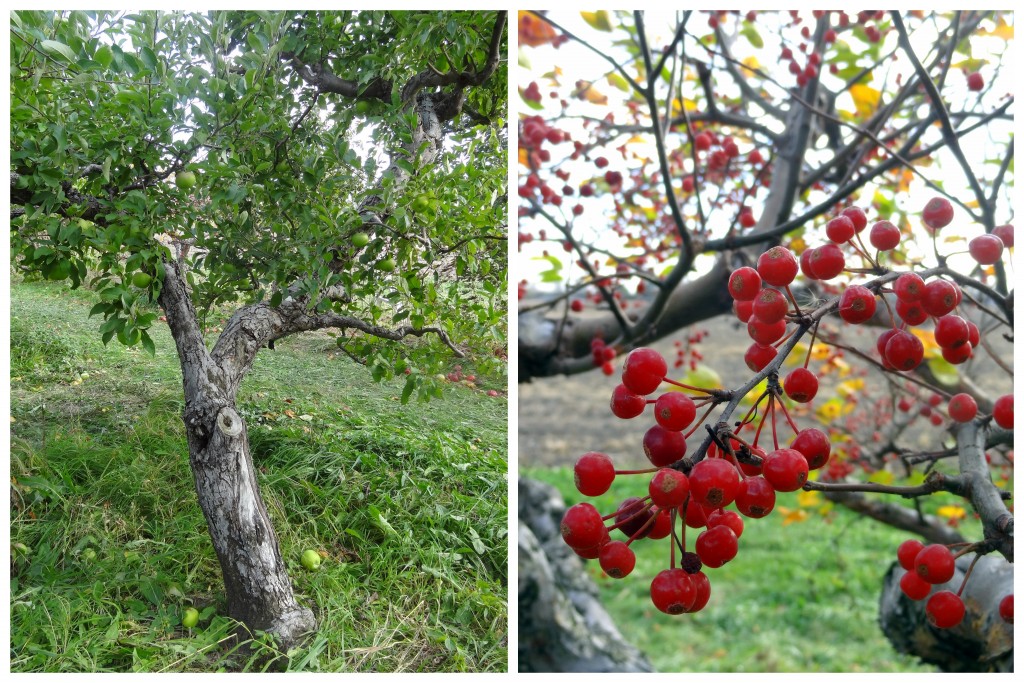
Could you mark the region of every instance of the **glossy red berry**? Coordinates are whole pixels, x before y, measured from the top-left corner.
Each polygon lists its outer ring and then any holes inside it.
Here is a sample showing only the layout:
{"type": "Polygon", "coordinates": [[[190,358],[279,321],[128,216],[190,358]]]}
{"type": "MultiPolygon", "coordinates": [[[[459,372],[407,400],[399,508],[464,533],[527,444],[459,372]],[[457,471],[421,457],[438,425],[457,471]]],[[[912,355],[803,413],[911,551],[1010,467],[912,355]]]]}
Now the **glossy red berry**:
{"type": "Polygon", "coordinates": [[[848,287],[843,293],[839,302],[839,316],[848,323],[857,324],[865,322],[873,317],[876,309],[876,302],[874,293],[865,287],[858,285],[848,287]]]}
{"type": "Polygon", "coordinates": [[[755,269],[747,266],[736,269],[729,278],[728,288],[731,296],[738,301],[746,301],[753,300],[757,295],[761,288],[761,277],[755,269]]]}
{"type": "Polygon", "coordinates": [[[799,267],[800,271],[805,277],[814,280],[819,279],[813,269],[813,265],[811,261],[813,255],[816,250],[808,248],[802,252],[799,261],[799,267]]]}
{"type": "Polygon", "coordinates": [[[728,525],[720,525],[711,527],[699,534],[695,543],[695,551],[705,567],[718,568],[736,557],[738,550],[738,543],[736,535],[728,525]]]}
{"type": "Polygon", "coordinates": [[[762,321],[766,323],[774,323],[784,319],[789,310],[789,303],[785,295],[778,290],[770,288],[766,288],[759,291],[754,299],[753,308],[753,314],[762,321]]]}
{"type": "Polygon", "coordinates": [[[583,502],[576,504],[567,509],[562,519],[560,528],[563,539],[567,545],[573,548],[588,548],[596,546],[608,536],[600,513],[592,504],[583,502]]]}
{"type": "Polygon", "coordinates": [[[1013,225],[1009,224],[995,227],[991,233],[1000,238],[1006,248],[1013,248],[1014,244],[1014,236],[1013,225]]]}
{"type": "Polygon", "coordinates": [[[923,343],[914,335],[908,332],[900,330],[890,338],[886,345],[885,354],[886,360],[898,371],[908,371],[917,367],[922,361],[924,352],[923,343]]]}
{"type": "Polygon", "coordinates": [[[672,526],[671,511],[667,509],[659,509],[656,505],[652,507],[652,512],[655,516],[655,520],[648,533],[646,538],[656,540],[668,537],[672,530],[672,526]]]}
{"type": "Polygon", "coordinates": [[[635,567],[636,559],[634,553],[625,542],[616,540],[608,543],[601,547],[598,558],[601,567],[609,577],[618,579],[629,575],[635,567]]]}
{"type": "Polygon", "coordinates": [[[660,508],[668,508],[677,507],[685,502],[689,492],[689,483],[687,477],[681,472],[673,469],[662,468],[651,479],[648,489],[652,502],[660,508]]]}
{"type": "Polygon", "coordinates": [[[900,566],[909,572],[914,573],[915,567],[915,561],[919,552],[923,549],[924,545],[920,540],[914,539],[907,539],[901,543],[897,550],[897,556],[900,566]]]}
{"type": "Polygon", "coordinates": [[[980,72],[973,72],[967,75],[967,86],[969,90],[974,92],[981,91],[984,86],[984,79],[980,72]]]}
{"type": "Polygon", "coordinates": [[[631,392],[643,396],[651,393],[657,389],[667,373],[667,363],[661,354],[654,349],[641,347],[631,351],[626,357],[623,369],[622,382],[631,392]]]}
{"type": "Polygon", "coordinates": [[[743,323],[747,323],[752,316],[753,300],[745,301],[733,301],[733,310],[737,318],[743,323]]]}
{"type": "Polygon", "coordinates": [[[779,340],[785,335],[787,324],[785,320],[778,320],[770,323],[762,320],[755,314],[750,319],[747,324],[747,329],[749,337],[754,341],[759,344],[767,346],[779,340]]]}
{"type": "Polygon", "coordinates": [[[691,574],[691,580],[695,589],[696,596],[693,605],[689,608],[688,612],[693,613],[698,612],[706,606],[710,598],[711,590],[710,580],[703,572],[698,570],[696,573],[691,574]]]}
{"type": "Polygon", "coordinates": [[[1013,429],[1014,414],[1013,411],[1013,395],[1010,394],[999,397],[996,401],[993,408],[993,418],[998,426],[1008,430],[1013,429]]]}
{"type": "Polygon", "coordinates": [[[756,342],[749,347],[744,356],[744,360],[748,368],[754,372],[759,372],[775,359],[777,351],[774,347],[758,344],[756,342]]]}
{"type": "Polygon", "coordinates": [[[799,267],[796,257],[789,249],[781,246],[775,246],[762,253],[757,262],[757,271],[765,283],[778,287],[783,287],[792,283],[798,271],[799,267]]]}
{"type": "Polygon", "coordinates": [[[939,584],[948,582],[955,574],[955,561],[952,553],[946,546],[938,544],[931,544],[923,547],[915,557],[914,566],[916,573],[924,580],[932,584],[939,584]]]}
{"type": "Polygon", "coordinates": [[[769,482],[762,477],[748,476],[741,481],[735,500],[736,509],[744,515],[751,518],[761,518],[766,516],[773,510],[776,500],[776,492],[769,482]]]}
{"type": "Polygon", "coordinates": [[[940,349],[943,359],[949,363],[955,365],[964,363],[973,356],[973,347],[969,342],[956,347],[943,347],[940,349]]]}
{"type": "Polygon", "coordinates": [[[787,492],[795,491],[801,488],[807,479],[808,471],[808,463],[803,454],[794,449],[785,448],[770,452],[765,460],[763,467],[763,475],[776,491],[787,492]]]}
{"type": "Polygon", "coordinates": [[[794,438],[789,447],[802,454],[806,461],[809,470],[821,469],[829,461],[831,450],[831,443],[827,435],[819,429],[811,427],[800,431],[794,438]]]}
{"type": "Polygon", "coordinates": [[[655,467],[667,467],[685,456],[686,450],[686,443],[683,433],[679,431],[671,431],[666,429],[659,424],[654,424],[646,431],[643,438],[643,448],[646,456],[655,467]]]}
{"type": "Polygon", "coordinates": [[[686,510],[680,509],[680,512],[684,513],[684,520],[687,527],[694,528],[702,528],[707,526],[707,516],[709,511],[701,505],[694,501],[692,497],[684,506],[686,510]]]}
{"type": "Polygon", "coordinates": [[[915,302],[919,301],[923,298],[925,290],[925,283],[923,279],[915,273],[904,273],[897,278],[894,284],[894,291],[899,300],[910,302],[915,302]]]}
{"type": "Polygon", "coordinates": [[[1013,624],[1013,594],[1009,594],[1000,601],[999,608],[999,613],[1001,618],[1008,623],[1013,624]]]}
{"type": "Polygon", "coordinates": [[[633,393],[623,385],[619,383],[613,391],[610,402],[611,412],[616,416],[622,419],[630,419],[638,416],[642,414],[647,404],[646,399],[633,393]]]}
{"type": "Polygon", "coordinates": [[[694,137],[693,142],[695,148],[700,151],[706,151],[710,149],[712,143],[710,135],[706,132],[701,132],[694,137]]]}
{"type": "Polygon", "coordinates": [[[695,502],[706,507],[722,507],[728,505],[735,499],[740,480],[735,467],[732,463],[720,458],[705,458],[692,467],[689,477],[690,490],[695,502]]]}
{"type": "Polygon", "coordinates": [[[977,414],[978,409],[977,404],[974,398],[968,394],[964,393],[955,394],[949,401],[948,406],[948,414],[951,419],[960,423],[965,423],[974,419],[977,414]]]}
{"type": "Polygon", "coordinates": [[[965,614],[965,607],[961,598],[956,594],[950,591],[939,591],[930,597],[926,605],[926,614],[930,623],[937,628],[952,628],[961,623],[965,614]]]}
{"type": "Polygon", "coordinates": [[[924,296],[921,302],[923,307],[928,314],[935,317],[941,317],[951,312],[956,306],[959,301],[959,288],[954,284],[945,280],[939,279],[931,282],[926,285],[924,296]]]}
{"type": "Polygon", "coordinates": [[[830,220],[826,225],[826,235],[834,243],[841,244],[846,242],[853,238],[856,231],[853,222],[849,217],[841,215],[830,220]]]}
{"type": "Polygon", "coordinates": [[[598,452],[588,452],[581,456],[577,461],[574,467],[574,477],[577,490],[582,494],[588,496],[598,496],[608,491],[615,477],[615,469],[611,459],[608,455],[598,452]]]}
{"type": "Polygon", "coordinates": [[[914,571],[909,571],[900,578],[900,587],[903,593],[909,598],[916,601],[922,600],[929,595],[932,589],[932,585],[924,581],[914,571]]]}
{"type": "Polygon", "coordinates": [[[969,252],[976,262],[982,265],[991,265],[997,263],[1001,258],[1004,244],[1001,239],[997,236],[993,234],[987,234],[973,238],[968,245],[969,252]]]}
{"type": "Polygon", "coordinates": [[[930,200],[925,206],[922,213],[922,217],[923,221],[927,227],[933,230],[938,230],[948,225],[953,220],[953,207],[949,200],[941,197],[937,197],[930,200]]]}
{"type": "Polygon", "coordinates": [[[897,314],[903,322],[910,326],[922,325],[930,317],[920,302],[908,302],[901,299],[897,299],[896,304],[896,310],[897,314]]]}
{"type": "Polygon", "coordinates": [[[631,497],[622,501],[617,509],[615,517],[615,524],[618,530],[628,538],[645,538],[649,533],[653,525],[654,512],[651,505],[645,505],[640,498],[631,497]]]}
{"type": "Polygon", "coordinates": [[[864,230],[867,224],[867,217],[863,209],[855,206],[851,206],[843,210],[840,214],[851,220],[857,233],[859,233],[864,230]]]}
{"type": "Polygon", "coordinates": [[[845,268],[845,257],[837,244],[827,243],[812,250],[809,259],[809,266],[812,270],[816,279],[827,281],[839,275],[845,268]]]}
{"type": "Polygon", "coordinates": [[[948,314],[937,319],[935,326],[934,335],[936,343],[941,347],[946,348],[954,348],[969,342],[969,329],[966,321],[958,315],[948,314]]]}
{"type": "Polygon", "coordinates": [[[744,529],[744,523],[741,517],[737,512],[730,510],[722,510],[720,509],[708,515],[708,526],[711,527],[722,525],[728,526],[733,532],[737,539],[741,537],[744,529]]]}
{"type": "Polygon", "coordinates": [[[656,608],[665,613],[675,615],[685,613],[693,607],[696,599],[696,591],[691,578],[683,569],[675,568],[660,571],[652,581],[650,591],[651,599],[656,608]]]}
{"type": "Polygon", "coordinates": [[[688,396],[679,392],[667,392],[659,397],[655,403],[655,417],[658,424],[671,431],[682,431],[692,423],[696,415],[696,409],[694,401],[688,396]]]}
{"type": "Polygon", "coordinates": [[[887,220],[883,220],[875,223],[872,227],[869,234],[869,240],[872,245],[880,251],[887,251],[893,249],[900,244],[901,234],[898,228],[894,224],[887,220]]]}
{"type": "Polygon", "coordinates": [[[799,367],[792,370],[786,377],[783,382],[783,388],[786,394],[793,400],[800,403],[809,403],[815,396],[818,389],[818,380],[815,374],[803,367],[799,367]]]}

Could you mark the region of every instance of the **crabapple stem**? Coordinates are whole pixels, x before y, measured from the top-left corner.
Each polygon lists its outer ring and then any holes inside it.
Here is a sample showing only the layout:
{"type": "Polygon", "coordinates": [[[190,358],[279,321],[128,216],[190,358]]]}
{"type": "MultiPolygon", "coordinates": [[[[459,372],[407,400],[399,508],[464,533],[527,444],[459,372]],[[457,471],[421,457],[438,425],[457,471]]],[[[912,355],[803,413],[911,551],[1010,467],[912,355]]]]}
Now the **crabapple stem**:
{"type": "Polygon", "coordinates": [[[658,470],[658,468],[645,468],[647,469],[627,470],[615,470],[615,475],[622,475],[645,474],[656,473],[658,470]]]}
{"type": "MultiPolygon", "coordinates": [[[[971,562],[966,572],[963,580],[957,592],[957,596],[961,597],[967,582],[971,575],[976,564],[982,555],[981,553],[977,553],[971,562]]],[[[974,549],[970,547],[961,551],[954,556],[954,559],[974,549]]]]}
{"type": "Polygon", "coordinates": [[[702,393],[712,395],[713,391],[706,389],[698,387],[691,386],[671,379],[666,376],[662,381],[669,384],[685,389],[702,393]]]}
{"type": "Polygon", "coordinates": [[[785,291],[789,299],[793,305],[795,311],[797,315],[802,315],[802,313],[794,295],[792,293],[789,285],[785,285],[785,291]]]}
{"type": "Polygon", "coordinates": [[[779,400],[778,403],[781,408],[784,415],[791,428],[794,430],[794,433],[799,433],[799,429],[796,425],[794,421],[791,417],[783,401],[779,400]]]}
{"type": "Polygon", "coordinates": [[[716,403],[712,403],[696,423],[690,431],[684,434],[684,438],[689,438],[704,422],[710,414],[715,407],[716,403]]]}

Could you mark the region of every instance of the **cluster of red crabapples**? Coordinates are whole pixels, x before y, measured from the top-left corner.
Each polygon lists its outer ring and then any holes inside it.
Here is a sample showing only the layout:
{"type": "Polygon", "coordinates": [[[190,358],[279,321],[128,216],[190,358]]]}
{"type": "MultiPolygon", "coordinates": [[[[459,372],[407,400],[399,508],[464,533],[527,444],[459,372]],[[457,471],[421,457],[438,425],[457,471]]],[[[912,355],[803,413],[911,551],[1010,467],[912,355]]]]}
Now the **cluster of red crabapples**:
{"type": "MultiPolygon", "coordinates": [[[[599,496],[609,491],[617,475],[651,475],[646,498],[625,498],[614,512],[603,516],[591,503],[578,503],[567,510],[560,525],[563,539],[581,558],[597,559],[608,577],[623,578],[634,570],[636,558],[630,545],[637,540],[671,538],[669,568],[657,573],[649,591],[655,607],[668,614],[697,612],[709,602],[710,581],[702,569],[720,567],[737,556],[745,518],[762,518],[774,509],[777,493],[801,490],[811,470],[821,469],[830,460],[831,444],[828,436],[816,428],[798,429],[780,395],[799,403],[811,402],[818,390],[818,378],[804,365],[790,372],[780,385],[776,373],[769,373],[769,386],[733,431],[724,420],[715,427],[705,426],[711,439],[705,453],[686,460],[687,439],[697,432],[716,405],[732,400],[731,393],[684,385],[667,378],[667,361],[654,349],[636,348],[626,356],[621,383],[612,392],[611,411],[618,417],[629,420],[642,414],[649,403],[654,406],[655,423],[643,436],[643,449],[653,468],[617,471],[609,456],[595,451],[582,455],[575,465],[575,484],[582,495],[599,496]],[[780,412],[794,434],[788,446],[781,446],[777,417],[780,412]],[[701,529],[691,551],[687,549],[686,528],[701,529]],[[759,446],[765,424],[770,425],[772,448],[759,446]],[[655,398],[647,398],[664,383],[676,386],[655,398]],[[626,540],[612,540],[610,531],[621,531],[626,540]],[[740,435],[749,426],[754,435],[740,435]]],[[[760,255],[756,268],[742,267],[733,272],[728,284],[736,313],[754,341],[744,356],[749,369],[758,374],[776,359],[779,347],[797,330],[807,331],[821,320],[801,311],[789,287],[800,271],[807,279],[827,281],[848,270],[844,246],[872,266],[865,271],[879,273],[878,255],[899,245],[900,229],[885,219],[872,225],[867,239],[878,252],[872,257],[860,236],[869,222],[863,210],[852,206],[826,224],[827,244],[805,250],[798,259],[787,247],[775,246],[760,255]]],[[[877,346],[883,368],[895,372],[913,370],[925,356],[922,341],[905,328],[935,319],[937,341],[947,362],[963,363],[979,342],[977,327],[953,313],[962,298],[957,284],[938,277],[928,284],[916,273],[903,273],[892,286],[900,321],[890,312],[892,327],[881,334],[877,346]]],[[[875,317],[880,283],[876,281],[874,290],[862,285],[847,285],[837,301],[829,304],[846,324],[861,324],[875,317]]],[[[952,205],[938,198],[926,204],[922,220],[933,233],[952,221],[952,205]]],[[[974,239],[969,250],[979,263],[994,263],[1001,255],[1004,243],[998,235],[986,235],[979,247],[974,239]]],[[[974,419],[978,407],[968,395],[956,395],[950,404],[950,415],[959,422],[974,419]]],[[[1012,395],[999,399],[996,421],[1003,428],[1012,429],[1012,395]]],[[[604,349],[594,349],[596,363],[604,349]]]]}
{"type": "MultiPolygon", "coordinates": [[[[950,581],[955,575],[955,556],[948,546],[937,544],[924,545],[920,540],[908,539],[897,548],[898,563],[907,571],[900,579],[900,589],[910,600],[919,601],[928,598],[925,609],[929,622],[937,628],[952,628],[962,623],[966,610],[961,596],[969,576],[969,571],[965,576],[958,591],[942,590],[932,593],[933,587],[950,581]]],[[[1001,618],[1008,623],[1013,623],[1013,593],[1001,599],[998,610],[1001,618]]]]}

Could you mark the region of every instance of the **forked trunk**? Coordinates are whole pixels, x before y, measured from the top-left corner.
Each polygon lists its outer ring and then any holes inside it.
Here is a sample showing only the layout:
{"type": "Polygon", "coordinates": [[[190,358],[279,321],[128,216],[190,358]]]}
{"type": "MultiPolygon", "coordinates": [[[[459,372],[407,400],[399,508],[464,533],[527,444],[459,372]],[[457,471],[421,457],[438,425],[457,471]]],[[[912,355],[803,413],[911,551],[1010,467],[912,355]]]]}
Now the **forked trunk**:
{"type": "Polygon", "coordinates": [[[277,635],[284,650],[299,642],[303,636],[315,630],[316,622],[311,610],[297,604],[280,550],[278,540],[260,493],[250,453],[245,424],[232,406],[224,406],[219,409],[215,419],[217,427],[204,445],[200,435],[189,430],[190,463],[194,475],[198,499],[206,519],[210,535],[223,572],[229,616],[245,624],[249,629],[269,632],[277,635]]]}
{"type": "Polygon", "coordinates": [[[233,334],[220,352],[208,351],[187,287],[172,262],[165,262],[166,272],[159,301],[165,311],[181,365],[185,402],[184,419],[192,468],[199,500],[224,577],[228,615],[244,624],[251,631],[264,631],[276,636],[285,652],[317,627],[312,611],[297,604],[268,512],[262,500],[250,453],[245,425],[235,408],[236,391],[256,354],[258,333],[252,332],[260,322],[240,310],[229,326],[233,334]]]}

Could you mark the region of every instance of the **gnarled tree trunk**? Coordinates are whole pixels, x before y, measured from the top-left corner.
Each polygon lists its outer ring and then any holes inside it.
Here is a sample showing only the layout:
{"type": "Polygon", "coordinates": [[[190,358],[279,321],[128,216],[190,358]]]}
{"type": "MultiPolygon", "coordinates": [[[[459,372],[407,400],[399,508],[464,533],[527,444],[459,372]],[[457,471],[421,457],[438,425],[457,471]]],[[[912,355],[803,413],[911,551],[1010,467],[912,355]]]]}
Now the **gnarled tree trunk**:
{"type": "Polygon", "coordinates": [[[246,308],[233,317],[220,341],[234,338],[238,343],[217,346],[212,353],[206,348],[193,305],[187,293],[184,282],[169,262],[160,300],[177,347],[183,378],[185,402],[184,421],[198,499],[224,576],[228,614],[251,630],[265,631],[276,636],[285,651],[317,627],[312,611],[298,604],[279,548],[278,540],[262,498],[250,453],[245,424],[235,408],[236,391],[255,356],[255,342],[269,333],[256,333],[256,328],[268,324],[246,308]],[[240,335],[244,327],[248,329],[248,344],[240,335]]]}
{"type": "MultiPolygon", "coordinates": [[[[998,606],[1003,597],[1013,593],[1013,565],[996,554],[980,557],[962,594],[967,612],[962,623],[952,629],[936,629],[929,624],[925,612],[927,600],[911,601],[899,588],[899,581],[906,572],[895,562],[885,577],[880,603],[880,626],[896,650],[913,655],[948,672],[1013,672],[1013,626],[1003,621],[999,615],[998,606]]],[[[957,592],[974,555],[965,555],[957,560],[955,574],[951,581],[935,588],[957,592]]]]}
{"type": "Polygon", "coordinates": [[[599,601],[597,588],[589,577],[583,562],[562,541],[559,526],[566,507],[559,493],[551,486],[528,479],[519,479],[518,583],[519,636],[518,655],[520,672],[646,672],[654,670],[645,655],[623,639],[612,619],[599,601]]]}

